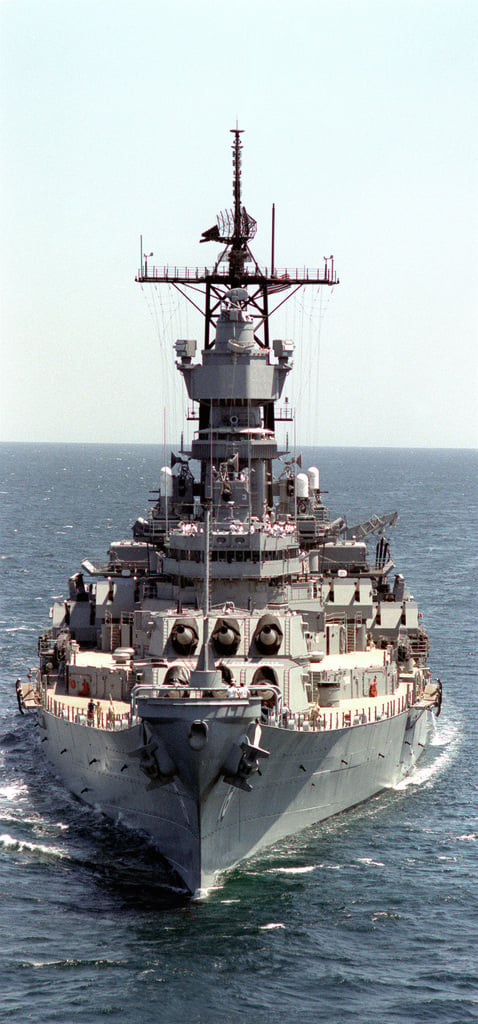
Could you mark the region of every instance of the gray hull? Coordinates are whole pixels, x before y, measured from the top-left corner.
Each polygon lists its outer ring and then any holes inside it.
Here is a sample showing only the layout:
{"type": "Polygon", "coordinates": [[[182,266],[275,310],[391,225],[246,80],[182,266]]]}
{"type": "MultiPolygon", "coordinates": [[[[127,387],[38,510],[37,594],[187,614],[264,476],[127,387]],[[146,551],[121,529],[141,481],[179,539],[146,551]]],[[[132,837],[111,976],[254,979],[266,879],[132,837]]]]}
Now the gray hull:
{"type": "Polygon", "coordinates": [[[47,713],[41,715],[42,736],[49,759],[70,790],[83,801],[102,810],[108,816],[149,835],[190,894],[211,885],[218,873],[285,837],[361,803],[387,787],[393,786],[413,767],[429,737],[432,715],[429,710],[410,709],[388,720],[327,732],[302,732],[274,727],[261,726],[260,745],[270,753],[253,778],[250,793],[227,783],[219,772],[225,753],[244,733],[245,728],[258,730],[240,715],[236,722],[226,722],[202,708],[209,725],[207,746],[201,751],[185,748],[184,731],[191,724],[183,714],[172,722],[154,724],[152,735],[164,751],[167,736],[167,753],[176,768],[175,776],[167,783],[150,782],[141,769],[137,751],[142,742],[142,725],[118,732],[103,731],[68,722],[47,713]]]}

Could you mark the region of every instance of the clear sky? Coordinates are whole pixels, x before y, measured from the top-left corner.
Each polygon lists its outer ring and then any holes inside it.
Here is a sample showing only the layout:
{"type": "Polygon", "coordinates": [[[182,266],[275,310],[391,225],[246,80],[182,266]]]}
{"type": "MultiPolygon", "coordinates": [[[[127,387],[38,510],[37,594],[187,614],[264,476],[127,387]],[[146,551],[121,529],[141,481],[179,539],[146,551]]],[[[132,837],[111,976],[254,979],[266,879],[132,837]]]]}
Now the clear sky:
{"type": "Polygon", "coordinates": [[[135,284],[140,232],[157,265],[213,262],[218,246],[199,244],[199,236],[232,201],[231,130],[237,119],[244,131],[243,199],[260,226],[253,248],[260,261],[269,262],[271,203],[276,203],[276,263],[283,266],[315,266],[332,253],[342,283],[318,305],[311,335],[300,352],[301,332],[310,331],[309,309],[291,308],[284,328],[298,345],[299,386],[290,396],[300,406],[296,438],[301,444],[475,447],[478,442],[477,393],[477,0],[206,0],[4,0],[0,2],[2,155],[2,394],[1,441],[154,442],[179,438],[182,403],[171,346],[176,337],[200,336],[194,323],[180,313],[175,303],[135,284]]]}

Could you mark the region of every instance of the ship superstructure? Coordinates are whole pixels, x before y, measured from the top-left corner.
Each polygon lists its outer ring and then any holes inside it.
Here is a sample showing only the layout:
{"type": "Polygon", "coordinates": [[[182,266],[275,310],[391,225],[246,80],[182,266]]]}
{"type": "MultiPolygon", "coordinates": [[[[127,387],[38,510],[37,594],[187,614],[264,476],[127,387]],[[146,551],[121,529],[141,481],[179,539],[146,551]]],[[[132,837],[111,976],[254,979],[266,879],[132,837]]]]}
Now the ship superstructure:
{"type": "Polygon", "coordinates": [[[331,520],[322,499],[318,468],[303,470],[277,442],[275,425],[293,414],[281,397],[293,364],[294,342],[270,337],[274,310],[299,287],[332,287],[337,281],[332,258],[321,268],[290,271],[259,267],[249,247],[257,226],[243,206],[241,192],[241,131],[233,129],[233,204],[201,238],[222,246],[212,270],[152,268],[142,256],[138,282],[173,286],[197,306],[198,289],[204,295],[204,336],[200,353],[195,339],[176,340],[176,361],[198,424],[192,442],[163,467],[158,499],[148,516],[136,519],[132,539],[111,543],[105,564],[98,567],[86,559],[69,582],[69,597],[53,606],[51,629],[39,639],[40,663],[35,690],[26,700],[38,706],[42,748],[73,793],[152,837],[187,892],[193,893],[211,883],[217,873],[276,840],[369,798],[411,770],[427,741],[433,708],[439,710],[441,695],[427,668],[428,643],[415,601],[395,569],[385,532],[397,520],[394,512],[348,527],[344,519],[331,520]]]}

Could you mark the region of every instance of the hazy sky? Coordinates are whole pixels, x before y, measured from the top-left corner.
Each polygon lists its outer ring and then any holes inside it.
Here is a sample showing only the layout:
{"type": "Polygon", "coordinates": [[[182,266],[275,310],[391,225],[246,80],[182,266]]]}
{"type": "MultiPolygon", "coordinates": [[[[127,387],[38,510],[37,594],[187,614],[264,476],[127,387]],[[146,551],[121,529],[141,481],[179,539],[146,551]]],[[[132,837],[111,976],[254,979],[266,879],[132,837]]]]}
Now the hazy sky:
{"type": "Polygon", "coordinates": [[[237,118],[244,131],[243,200],[260,225],[253,249],[259,261],[269,263],[271,204],[276,203],[276,264],[283,266],[316,266],[333,252],[341,284],[317,304],[317,319],[310,328],[310,307],[290,309],[283,327],[296,342],[299,385],[290,397],[300,405],[296,439],[307,444],[475,447],[478,442],[477,393],[477,0],[220,0],[4,0],[0,2],[2,89],[2,379],[1,440],[155,442],[179,437],[182,384],[172,367],[175,337],[200,336],[193,319],[184,318],[174,301],[135,284],[140,232],[157,265],[213,263],[218,246],[199,244],[199,236],[232,201],[231,130],[237,118]]]}

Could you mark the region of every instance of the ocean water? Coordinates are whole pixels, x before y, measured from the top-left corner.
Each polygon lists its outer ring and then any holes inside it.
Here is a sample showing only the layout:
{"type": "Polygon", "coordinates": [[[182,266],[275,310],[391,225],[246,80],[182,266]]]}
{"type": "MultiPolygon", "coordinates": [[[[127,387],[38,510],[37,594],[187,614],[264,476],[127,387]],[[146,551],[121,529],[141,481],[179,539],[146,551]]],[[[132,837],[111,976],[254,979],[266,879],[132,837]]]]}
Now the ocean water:
{"type": "Polygon", "coordinates": [[[477,533],[477,453],[472,451],[356,449],[323,449],[304,451],[304,464],[318,464],[332,514],[346,513],[350,525],[374,512],[399,510],[401,519],[391,535],[394,559],[419,602],[431,641],[431,670],[443,680],[445,699],[432,744],[409,779],[363,806],[285,842],[234,870],[202,900],[186,902],[170,891],[154,848],[81,805],[66,793],[43,759],[33,718],[18,714],[13,682],[35,664],[37,635],[47,624],[51,598],[67,592],[67,579],[85,557],[101,560],[111,540],[130,535],[129,526],[148,506],[148,493],[157,486],[163,451],[151,446],[6,445],[1,445],[0,780],[0,1020],[97,1024],[105,1019],[130,1024],[182,1022],[208,1024],[245,1021],[344,1024],[460,1024],[478,1020],[478,866],[477,533]]]}

